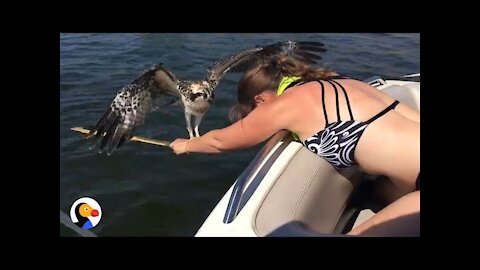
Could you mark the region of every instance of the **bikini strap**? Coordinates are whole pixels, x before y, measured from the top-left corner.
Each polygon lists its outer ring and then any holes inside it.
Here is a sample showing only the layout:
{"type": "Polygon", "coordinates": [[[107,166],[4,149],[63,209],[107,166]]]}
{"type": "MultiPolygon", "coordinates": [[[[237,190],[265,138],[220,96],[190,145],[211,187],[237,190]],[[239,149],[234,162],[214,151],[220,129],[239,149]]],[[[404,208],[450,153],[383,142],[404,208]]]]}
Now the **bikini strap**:
{"type": "Polygon", "coordinates": [[[295,86],[299,86],[305,83],[305,81],[295,81],[291,83],[285,88],[284,92],[288,89],[295,86]]]}
{"type": "Polygon", "coordinates": [[[330,80],[332,81],[338,85],[342,90],[345,96],[346,101],[348,110],[349,112],[351,122],[352,120],[353,122],[353,114],[351,108],[351,107],[348,96],[344,87],[338,82],[334,80],[330,80]]]}
{"type": "Polygon", "coordinates": [[[325,126],[329,125],[328,120],[326,108],[325,101],[325,91],[323,83],[319,80],[315,80],[321,85],[322,97],[322,102],[323,108],[325,119],[325,126]]]}
{"type": "Polygon", "coordinates": [[[397,101],[396,99],[393,103],[382,111],[377,114],[367,121],[364,123],[368,124],[372,123],[374,121],[385,114],[389,111],[395,108],[399,103],[398,99],[397,101]]]}
{"type": "Polygon", "coordinates": [[[338,91],[335,85],[331,81],[327,79],[326,81],[330,83],[333,87],[335,92],[336,106],[337,117],[337,121],[341,121],[340,116],[340,111],[339,102],[338,91]]]}

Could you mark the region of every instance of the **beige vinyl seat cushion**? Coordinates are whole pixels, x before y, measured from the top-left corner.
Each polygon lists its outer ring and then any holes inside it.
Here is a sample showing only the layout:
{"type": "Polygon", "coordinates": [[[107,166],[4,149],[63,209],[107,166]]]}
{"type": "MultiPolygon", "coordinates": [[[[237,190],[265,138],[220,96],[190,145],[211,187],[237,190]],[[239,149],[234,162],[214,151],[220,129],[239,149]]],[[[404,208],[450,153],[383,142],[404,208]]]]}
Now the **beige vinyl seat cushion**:
{"type": "Polygon", "coordinates": [[[316,155],[303,146],[294,156],[267,195],[258,210],[254,225],[257,235],[264,236],[281,226],[292,221],[299,221],[312,230],[321,233],[333,233],[336,226],[349,200],[354,188],[354,184],[361,174],[357,169],[339,172],[324,159],[316,155]]]}

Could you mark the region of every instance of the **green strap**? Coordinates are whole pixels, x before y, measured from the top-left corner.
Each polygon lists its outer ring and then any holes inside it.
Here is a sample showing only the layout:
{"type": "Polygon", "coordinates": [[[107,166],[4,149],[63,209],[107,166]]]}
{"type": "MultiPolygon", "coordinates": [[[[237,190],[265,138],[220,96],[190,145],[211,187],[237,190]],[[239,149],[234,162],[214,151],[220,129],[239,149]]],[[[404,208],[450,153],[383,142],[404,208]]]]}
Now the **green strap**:
{"type": "MultiPolygon", "coordinates": [[[[301,79],[301,77],[295,76],[285,76],[281,81],[277,89],[277,96],[278,96],[284,93],[285,89],[292,83],[301,79]]],[[[291,131],[292,138],[296,141],[300,141],[300,140],[297,134],[292,132],[291,131]]]]}
{"type": "Polygon", "coordinates": [[[278,88],[277,89],[277,94],[278,96],[284,93],[285,89],[292,83],[301,79],[301,77],[293,76],[287,76],[283,78],[279,84],[278,88]]]}

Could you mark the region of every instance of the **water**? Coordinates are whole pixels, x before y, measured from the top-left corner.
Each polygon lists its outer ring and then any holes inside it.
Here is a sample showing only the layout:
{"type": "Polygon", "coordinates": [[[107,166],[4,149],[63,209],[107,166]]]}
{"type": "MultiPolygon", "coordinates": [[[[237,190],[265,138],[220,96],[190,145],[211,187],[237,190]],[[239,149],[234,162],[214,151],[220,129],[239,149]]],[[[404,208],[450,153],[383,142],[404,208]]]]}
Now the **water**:
{"type": "MultiPolygon", "coordinates": [[[[299,34],[184,34],[60,34],[60,209],[68,213],[72,203],[80,197],[87,196],[96,199],[102,207],[103,215],[101,222],[92,231],[100,236],[193,236],[215,205],[257,152],[260,146],[223,155],[174,155],[170,148],[154,146],[131,142],[119,149],[111,157],[88,150],[88,143],[78,134],[70,131],[71,126],[93,126],[120,88],[131,81],[145,69],[156,63],[162,63],[180,79],[194,79],[203,77],[208,66],[218,58],[245,48],[291,39],[324,42],[328,50],[322,61],[323,65],[334,69],[345,75],[363,79],[375,75],[394,77],[420,72],[420,34],[299,34]]],[[[177,105],[154,109],[144,126],[137,129],[137,135],[164,140],[172,140],[179,137],[188,138],[182,108],[177,105]]],[[[201,133],[227,126],[227,110],[236,100],[236,84],[239,78],[238,74],[226,74],[217,89],[215,104],[205,117],[200,128],[201,133]]],[[[75,233],[61,225],[60,236],[75,236],[75,233]]]]}

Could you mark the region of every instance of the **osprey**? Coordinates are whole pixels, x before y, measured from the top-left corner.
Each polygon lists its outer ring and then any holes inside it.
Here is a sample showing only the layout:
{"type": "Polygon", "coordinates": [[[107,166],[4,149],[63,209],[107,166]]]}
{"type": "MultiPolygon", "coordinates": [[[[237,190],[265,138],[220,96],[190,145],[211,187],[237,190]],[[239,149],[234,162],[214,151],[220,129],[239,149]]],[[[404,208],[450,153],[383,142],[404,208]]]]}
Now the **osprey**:
{"type": "Polygon", "coordinates": [[[106,149],[109,155],[133,136],[134,129],[144,123],[146,116],[151,110],[153,101],[163,95],[179,97],[184,105],[184,111],[187,128],[190,138],[200,135],[198,129],[204,115],[212,106],[214,99],[214,91],[223,75],[228,71],[237,72],[243,72],[274,57],[283,56],[289,56],[306,63],[313,64],[322,57],[314,53],[325,52],[324,44],[319,42],[306,42],[286,41],[244,50],[217,61],[208,69],[205,79],[193,81],[177,79],[175,75],[161,65],[156,65],[145,71],[138,77],[119,91],[109,106],[86,137],[93,138],[92,148],[100,142],[99,153],[106,149]],[[192,130],[192,115],[194,119],[194,125],[192,130]]]}

